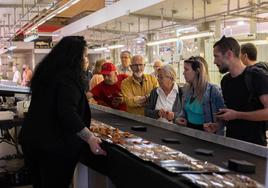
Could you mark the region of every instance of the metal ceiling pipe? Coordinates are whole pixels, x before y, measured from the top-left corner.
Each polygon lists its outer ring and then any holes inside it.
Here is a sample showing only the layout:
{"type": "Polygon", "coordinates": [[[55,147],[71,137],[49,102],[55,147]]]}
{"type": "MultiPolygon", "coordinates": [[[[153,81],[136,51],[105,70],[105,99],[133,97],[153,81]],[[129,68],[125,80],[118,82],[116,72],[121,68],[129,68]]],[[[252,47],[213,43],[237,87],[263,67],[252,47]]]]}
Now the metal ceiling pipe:
{"type": "Polygon", "coordinates": [[[138,17],[138,33],[140,33],[140,19],[142,18],[138,17]]]}
{"type": "Polygon", "coordinates": [[[8,19],[8,32],[9,34],[11,29],[10,24],[10,16],[12,15],[8,14],[7,13],[8,19]]]}
{"type": "Polygon", "coordinates": [[[22,15],[25,15],[25,4],[24,0],[22,0],[22,15]]]}
{"type": "MultiPolygon", "coordinates": [[[[220,13],[209,15],[208,15],[204,17],[195,19],[191,21],[188,21],[188,23],[184,22],[184,26],[189,25],[196,25],[204,22],[205,18],[208,21],[223,20],[223,16],[225,20],[226,18],[227,17],[223,15],[227,15],[227,10],[220,13]]],[[[238,8],[231,10],[230,11],[228,17],[232,16],[234,14],[242,13],[247,12],[253,8],[255,6],[250,5],[238,9],[238,8]]],[[[168,25],[163,27],[157,28],[152,29],[155,31],[160,31],[164,29],[170,29],[175,28],[182,24],[183,23],[168,25]]],[[[261,2],[259,6],[259,8],[266,8],[268,4],[268,2],[261,2]]]]}
{"type": "MultiPolygon", "coordinates": [[[[247,6],[238,8],[231,10],[229,10],[229,14],[238,13],[246,12],[255,6],[249,5],[247,6]]],[[[227,14],[227,11],[225,11],[218,13],[205,16],[207,17],[199,18],[195,19],[194,21],[202,20],[217,16],[221,16],[221,17],[225,14],[227,14]]],[[[259,5],[259,6],[268,5],[268,2],[261,2],[259,5]]],[[[261,8],[260,6],[259,8],[261,8]]]]}
{"type": "Polygon", "coordinates": [[[150,19],[148,17],[147,22],[147,30],[149,34],[150,28],[150,19]]]}
{"type": "Polygon", "coordinates": [[[194,20],[194,0],[192,0],[192,20],[194,20]]]}
{"type": "MultiPolygon", "coordinates": [[[[19,34],[29,27],[30,25],[34,24],[36,20],[41,19],[41,17],[45,14],[47,13],[45,13],[40,15],[38,14],[38,15],[35,19],[31,20],[26,25],[22,25],[22,21],[24,20],[25,16],[29,14],[36,8],[38,9],[38,13],[39,12],[39,7],[40,7],[37,0],[35,0],[35,4],[30,8],[29,8],[27,12],[23,14],[22,15],[18,21],[16,23],[17,26],[18,22],[20,22],[20,26],[21,25],[19,33],[15,33],[18,34],[19,34]]],[[[56,2],[56,4],[53,0],[53,4],[52,8],[53,8],[58,5],[59,1],[56,2]]],[[[14,35],[11,39],[15,37],[15,35],[14,35]]],[[[25,0],[21,0],[23,1],[25,0]]]]}
{"type": "Polygon", "coordinates": [[[163,27],[163,19],[164,15],[163,14],[164,8],[159,9],[161,10],[161,27],[163,27]]]}
{"type": "MultiPolygon", "coordinates": [[[[203,7],[204,17],[206,17],[206,0],[204,0],[203,3],[203,7]]],[[[205,21],[206,23],[206,18],[205,21]]]]}
{"type": "Polygon", "coordinates": [[[1,20],[0,22],[0,40],[3,38],[2,33],[2,24],[1,26],[2,22],[1,20]]]}
{"type": "Polygon", "coordinates": [[[227,0],[227,15],[229,15],[230,11],[230,0],[227,0]]]}

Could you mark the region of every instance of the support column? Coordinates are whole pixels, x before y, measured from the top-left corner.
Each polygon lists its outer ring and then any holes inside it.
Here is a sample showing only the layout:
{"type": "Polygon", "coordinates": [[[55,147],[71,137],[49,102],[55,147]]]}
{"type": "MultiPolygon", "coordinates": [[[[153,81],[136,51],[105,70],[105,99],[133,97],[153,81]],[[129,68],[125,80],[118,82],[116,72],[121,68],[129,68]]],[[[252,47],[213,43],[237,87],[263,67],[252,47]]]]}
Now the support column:
{"type": "Polygon", "coordinates": [[[249,30],[250,28],[250,33],[256,33],[257,24],[255,19],[250,19],[250,26],[249,30]]]}
{"type": "MultiPolygon", "coordinates": [[[[199,56],[200,54],[203,58],[205,55],[205,38],[198,38],[197,41],[199,52],[199,56]]],[[[208,23],[204,23],[197,29],[200,31],[205,31],[209,30],[209,25],[208,23]]]]}
{"type": "Polygon", "coordinates": [[[215,38],[217,39],[221,37],[221,21],[220,20],[216,20],[215,23],[215,38]]]}
{"type": "MultiPolygon", "coordinates": [[[[152,63],[152,62],[155,58],[155,56],[158,56],[159,52],[159,47],[157,46],[147,46],[146,44],[146,54],[148,57],[148,62],[151,63],[152,63]]],[[[148,34],[147,37],[148,41],[151,41],[156,40],[156,34],[150,33],[152,34],[148,34]]]]}

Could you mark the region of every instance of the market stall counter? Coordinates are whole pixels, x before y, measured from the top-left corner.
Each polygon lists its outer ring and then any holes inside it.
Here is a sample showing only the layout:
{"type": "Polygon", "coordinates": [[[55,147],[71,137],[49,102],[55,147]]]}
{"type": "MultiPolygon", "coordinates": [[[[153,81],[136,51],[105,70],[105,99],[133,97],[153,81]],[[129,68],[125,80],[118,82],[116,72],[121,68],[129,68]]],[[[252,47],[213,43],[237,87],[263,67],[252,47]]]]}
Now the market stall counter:
{"type": "MultiPolygon", "coordinates": [[[[243,174],[257,181],[261,184],[265,186],[267,182],[267,148],[220,136],[210,134],[196,130],[192,130],[172,124],[159,122],[149,118],[133,115],[108,108],[95,105],[91,105],[93,119],[111,126],[130,133],[154,143],[167,146],[195,159],[208,163],[212,163],[223,169],[227,169],[228,160],[233,159],[246,161],[255,166],[255,172],[247,173],[241,173],[230,171],[229,172],[233,178],[237,174],[243,174]],[[146,127],[145,130],[133,129],[133,127],[146,127]],[[201,153],[196,150],[201,148],[201,153]],[[204,153],[204,151],[209,151],[209,153],[204,153]]],[[[217,176],[221,177],[221,174],[214,174],[205,173],[201,175],[196,175],[199,173],[181,174],[171,173],[159,167],[132,154],[116,144],[104,142],[103,145],[108,154],[105,160],[100,159],[101,169],[96,164],[95,169],[99,170],[105,169],[104,173],[108,175],[117,187],[202,187],[190,180],[198,177],[212,181],[211,176],[217,176]]],[[[92,161],[86,151],[81,159],[82,163],[92,168],[92,161]]]]}

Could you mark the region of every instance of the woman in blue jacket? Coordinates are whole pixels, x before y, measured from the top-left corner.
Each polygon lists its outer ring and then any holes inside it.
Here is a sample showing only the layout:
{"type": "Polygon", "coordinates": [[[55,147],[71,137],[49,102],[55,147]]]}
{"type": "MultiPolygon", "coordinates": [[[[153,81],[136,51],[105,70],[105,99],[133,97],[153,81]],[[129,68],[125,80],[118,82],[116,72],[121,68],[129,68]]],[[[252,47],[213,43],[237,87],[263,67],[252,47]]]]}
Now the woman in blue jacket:
{"type": "Polygon", "coordinates": [[[217,113],[220,108],[224,108],[224,100],[221,91],[219,87],[213,84],[209,83],[208,68],[207,63],[204,58],[199,56],[195,57],[191,57],[184,61],[184,71],[183,73],[187,84],[184,89],[185,89],[183,97],[183,112],[180,118],[176,119],[177,124],[204,131],[215,133],[222,135],[224,134],[222,122],[219,122],[215,117],[215,113],[217,113]]]}

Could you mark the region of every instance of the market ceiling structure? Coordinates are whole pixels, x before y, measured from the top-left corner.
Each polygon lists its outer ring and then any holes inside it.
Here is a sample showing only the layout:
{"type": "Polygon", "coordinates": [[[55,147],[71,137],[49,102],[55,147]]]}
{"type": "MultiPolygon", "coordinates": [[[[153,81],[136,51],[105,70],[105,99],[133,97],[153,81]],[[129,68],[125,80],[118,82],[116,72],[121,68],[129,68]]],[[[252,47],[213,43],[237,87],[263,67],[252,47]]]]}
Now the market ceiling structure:
{"type": "Polygon", "coordinates": [[[17,40],[21,40],[20,36],[24,36],[25,33],[35,29],[40,33],[49,33],[53,32],[61,36],[76,34],[84,35],[90,41],[115,41],[122,38],[122,36],[131,36],[165,30],[176,28],[185,27],[189,25],[195,25],[199,26],[208,23],[215,22],[215,20],[228,21],[231,19],[253,19],[257,22],[267,22],[268,18],[268,0],[219,0],[215,1],[211,0],[148,0],[144,1],[140,0],[135,1],[131,0],[110,1],[112,5],[105,8],[105,6],[109,1],[98,0],[81,0],[72,6],[57,15],[52,15],[47,17],[48,19],[36,26],[34,24],[62,5],[67,4],[71,0],[0,0],[0,41],[17,40]]]}
{"type": "Polygon", "coordinates": [[[200,27],[201,31],[205,25],[205,27],[218,20],[222,22],[231,22],[243,19],[244,21],[254,20],[256,23],[261,22],[267,22],[268,18],[268,0],[219,0],[215,1],[209,0],[152,0],[138,3],[141,4],[148,4],[137,8],[136,1],[126,0],[122,0],[112,5],[79,20],[58,30],[57,33],[63,36],[73,34],[77,34],[84,35],[89,41],[98,42],[116,41],[129,36],[137,36],[137,34],[144,34],[166,30],[171,30],[175,28],[182,28],[193,25],[200,27]],[[99,22],[95,21],[93,23],[92,19],[96,20],[97,17],[107,17],[99,22]],[[113,16],[115,10],[122,13],[115,16],[113,16]]]}
{"type": "Polygon", "coordinates": [[[24,36],[28,29],[35,26],[36,22],[40,24],[33,28],[37,30],[34,32],[42,32],[49,33],[54,31],[72,22],[92,13],[99,9],[104,7],[105,1],[93,0],[53,0],[0,0],[0,40],[5,41],[16,40],[18,36],[24,36]],[[58,9],[63,5],[68,5],[67,9],[55,15],[47,16],[58,9]]]}

